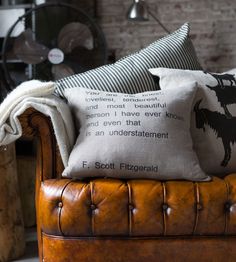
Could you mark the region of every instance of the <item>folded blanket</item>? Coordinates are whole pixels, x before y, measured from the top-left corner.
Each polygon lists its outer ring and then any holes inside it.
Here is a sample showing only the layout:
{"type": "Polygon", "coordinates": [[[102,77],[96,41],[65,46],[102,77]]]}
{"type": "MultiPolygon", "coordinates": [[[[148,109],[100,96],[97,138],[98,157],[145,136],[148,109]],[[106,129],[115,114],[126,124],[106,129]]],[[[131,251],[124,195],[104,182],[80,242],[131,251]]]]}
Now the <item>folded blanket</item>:
{"type": "Polygon", "coordinates": [[[32,81],[24,82],[12,91],[5,99],[0,106],[0,146],[10,144],[22,135],[22,128],[18,116],[22,114],[26,109],[32,107],[42,113],[50,117],[61,155],[64,166],[66,167],[67,165],[69,154],[74,144],[75,139],[74,126],[70,110],[67,104],[61,99],[53,95],[54,87],[54,82],[41,82],[33,79],[32,81]]]}

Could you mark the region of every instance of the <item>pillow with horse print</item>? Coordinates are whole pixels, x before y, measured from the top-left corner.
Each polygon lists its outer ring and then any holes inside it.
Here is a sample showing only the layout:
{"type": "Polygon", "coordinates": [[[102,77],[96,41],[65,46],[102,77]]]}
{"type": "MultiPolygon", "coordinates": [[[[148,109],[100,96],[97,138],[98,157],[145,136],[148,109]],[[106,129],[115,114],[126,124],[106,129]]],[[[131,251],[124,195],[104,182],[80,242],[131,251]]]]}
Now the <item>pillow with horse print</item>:
{"type": "Polygon", "coordinates": [[[193,99],[196,92],[196,83],[192,82],[187,86],[183,85],[181,89],[171,90],[163,90],[139,93],[134,95],[129,94],[106,92],[82,88],[73,88],[65,90],[65,95],[74,114],[76,126],[80,126],[79,135],[75,145],[69,157],[68,165],[63,172],[63,177],[81,178],[90,177],[142,178],[158,179],[159,180],[182,179],[197,181],[207,181],[211,178],[205,174],[200,168],[196,154],[192,149],[192,141],[190,133],[190,111],[193,99]]]}
{"type": "Polygon", "coordinates": [[[236,81],[235,76],[236,70],[232,70],[224,73],[215,73],[203,71],[181,70],[163,68],[149,69],[152,74],[160,78],[160,89],[173,88],[181,88],[183,83],[195,81],[198,83],[199,88],[196,95],[193,107],[191,123],[191,131],[194,147],[198,156],[200,164],[203,170],[209,174],[222,175],[236,171],[236,81]]]}

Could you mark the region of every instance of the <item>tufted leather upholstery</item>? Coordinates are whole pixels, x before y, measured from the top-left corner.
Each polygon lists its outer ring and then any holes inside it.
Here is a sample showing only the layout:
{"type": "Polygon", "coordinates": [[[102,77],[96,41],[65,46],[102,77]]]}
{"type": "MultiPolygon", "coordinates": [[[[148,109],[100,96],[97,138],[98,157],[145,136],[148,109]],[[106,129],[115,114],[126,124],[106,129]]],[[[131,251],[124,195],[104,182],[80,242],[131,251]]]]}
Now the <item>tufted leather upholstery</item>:
{"type": "Polygon", "coordinates": [[[80,181],[60,178],[63,167],[56,143],[51,124],[48,118],[36,111],[30,109],[23,114],[20,120],[23,126],[23,136],[28,139],[38,138],[36,194],[37,225],[40,261],[49,262],[147,262],[167,262],[171,261],[178,262],[236,262],[236,174],[231,174],[222,179],[214,177],[211,182],[169,181],[165,182],[154,180],[143,180],[95,179],[80,181]]]}
{"type": "Polygon", "coordinates": [[[175,181],[163,182],[151,180],[130,180],[126,181],[111,179],[95,179],[87,182],[75,181],[66,179],[54,180],[48,180],[43,183],[40,194],[40,210],[44,210],[40,217],[43,232],[53,235],[70,237],[79,236],[127,236],[131,237],[150,236],[186,236],[203,235],[207,236],[218,235],[236,235],[236,175],[229,175],[225,179],[221,179],[214,177],[212,182],[206,182],[196,183],[184,181],[175,181]]]}

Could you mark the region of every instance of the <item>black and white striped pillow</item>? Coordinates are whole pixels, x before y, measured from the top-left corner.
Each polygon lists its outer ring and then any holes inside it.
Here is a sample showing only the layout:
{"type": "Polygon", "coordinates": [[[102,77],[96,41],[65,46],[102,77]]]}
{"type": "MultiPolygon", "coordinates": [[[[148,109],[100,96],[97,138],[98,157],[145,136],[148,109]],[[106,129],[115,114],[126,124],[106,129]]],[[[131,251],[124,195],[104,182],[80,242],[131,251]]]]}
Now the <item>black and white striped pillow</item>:
{"type": "Polygon", "coordinates": [[[193,45],[189,37],[190,28],[188,23],[186,23],[180,28],[171,34],[156,41],[145,48],[135,53],[118,60],[116,63],[99,67],[95,69],[87,71],[83,73],[73,75],[56,81],[55,93],[60,96],[64,97],[64,89],[68,88],[81,87],[111,92],[131,93],[139,93],[141,92],[157,90],[159,88],[148,71],[149,68],[160,67],[200,70],[201,67],[197,59],[193,45]]]}

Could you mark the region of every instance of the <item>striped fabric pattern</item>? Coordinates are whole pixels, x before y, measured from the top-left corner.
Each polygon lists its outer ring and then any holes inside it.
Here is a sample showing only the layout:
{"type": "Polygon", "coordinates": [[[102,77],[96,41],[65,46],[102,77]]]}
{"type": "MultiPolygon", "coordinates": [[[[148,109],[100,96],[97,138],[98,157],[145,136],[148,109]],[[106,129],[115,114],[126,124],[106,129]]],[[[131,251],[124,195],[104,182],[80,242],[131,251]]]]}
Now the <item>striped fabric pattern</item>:
{"type": "Polygon", "coordinates": [[[56,94],[64,97],[64,90],[68,88],[83,87],[98,90],[112,92],[128,93],[133,94],[147,91],[151,91],[159,89],[148,70],[150,68],[164,67],[169,68],[188,69],[197,70],[202,69],[197,59],[194,47],[189,37],[190,27],[188,23],[186,23],[176,31],[156,41],[145,48],[135,53],[122,58],[115,63],[114,64],[106,65],[78,74],[73,75],[56,81],[55,95],[56,94]]]}

